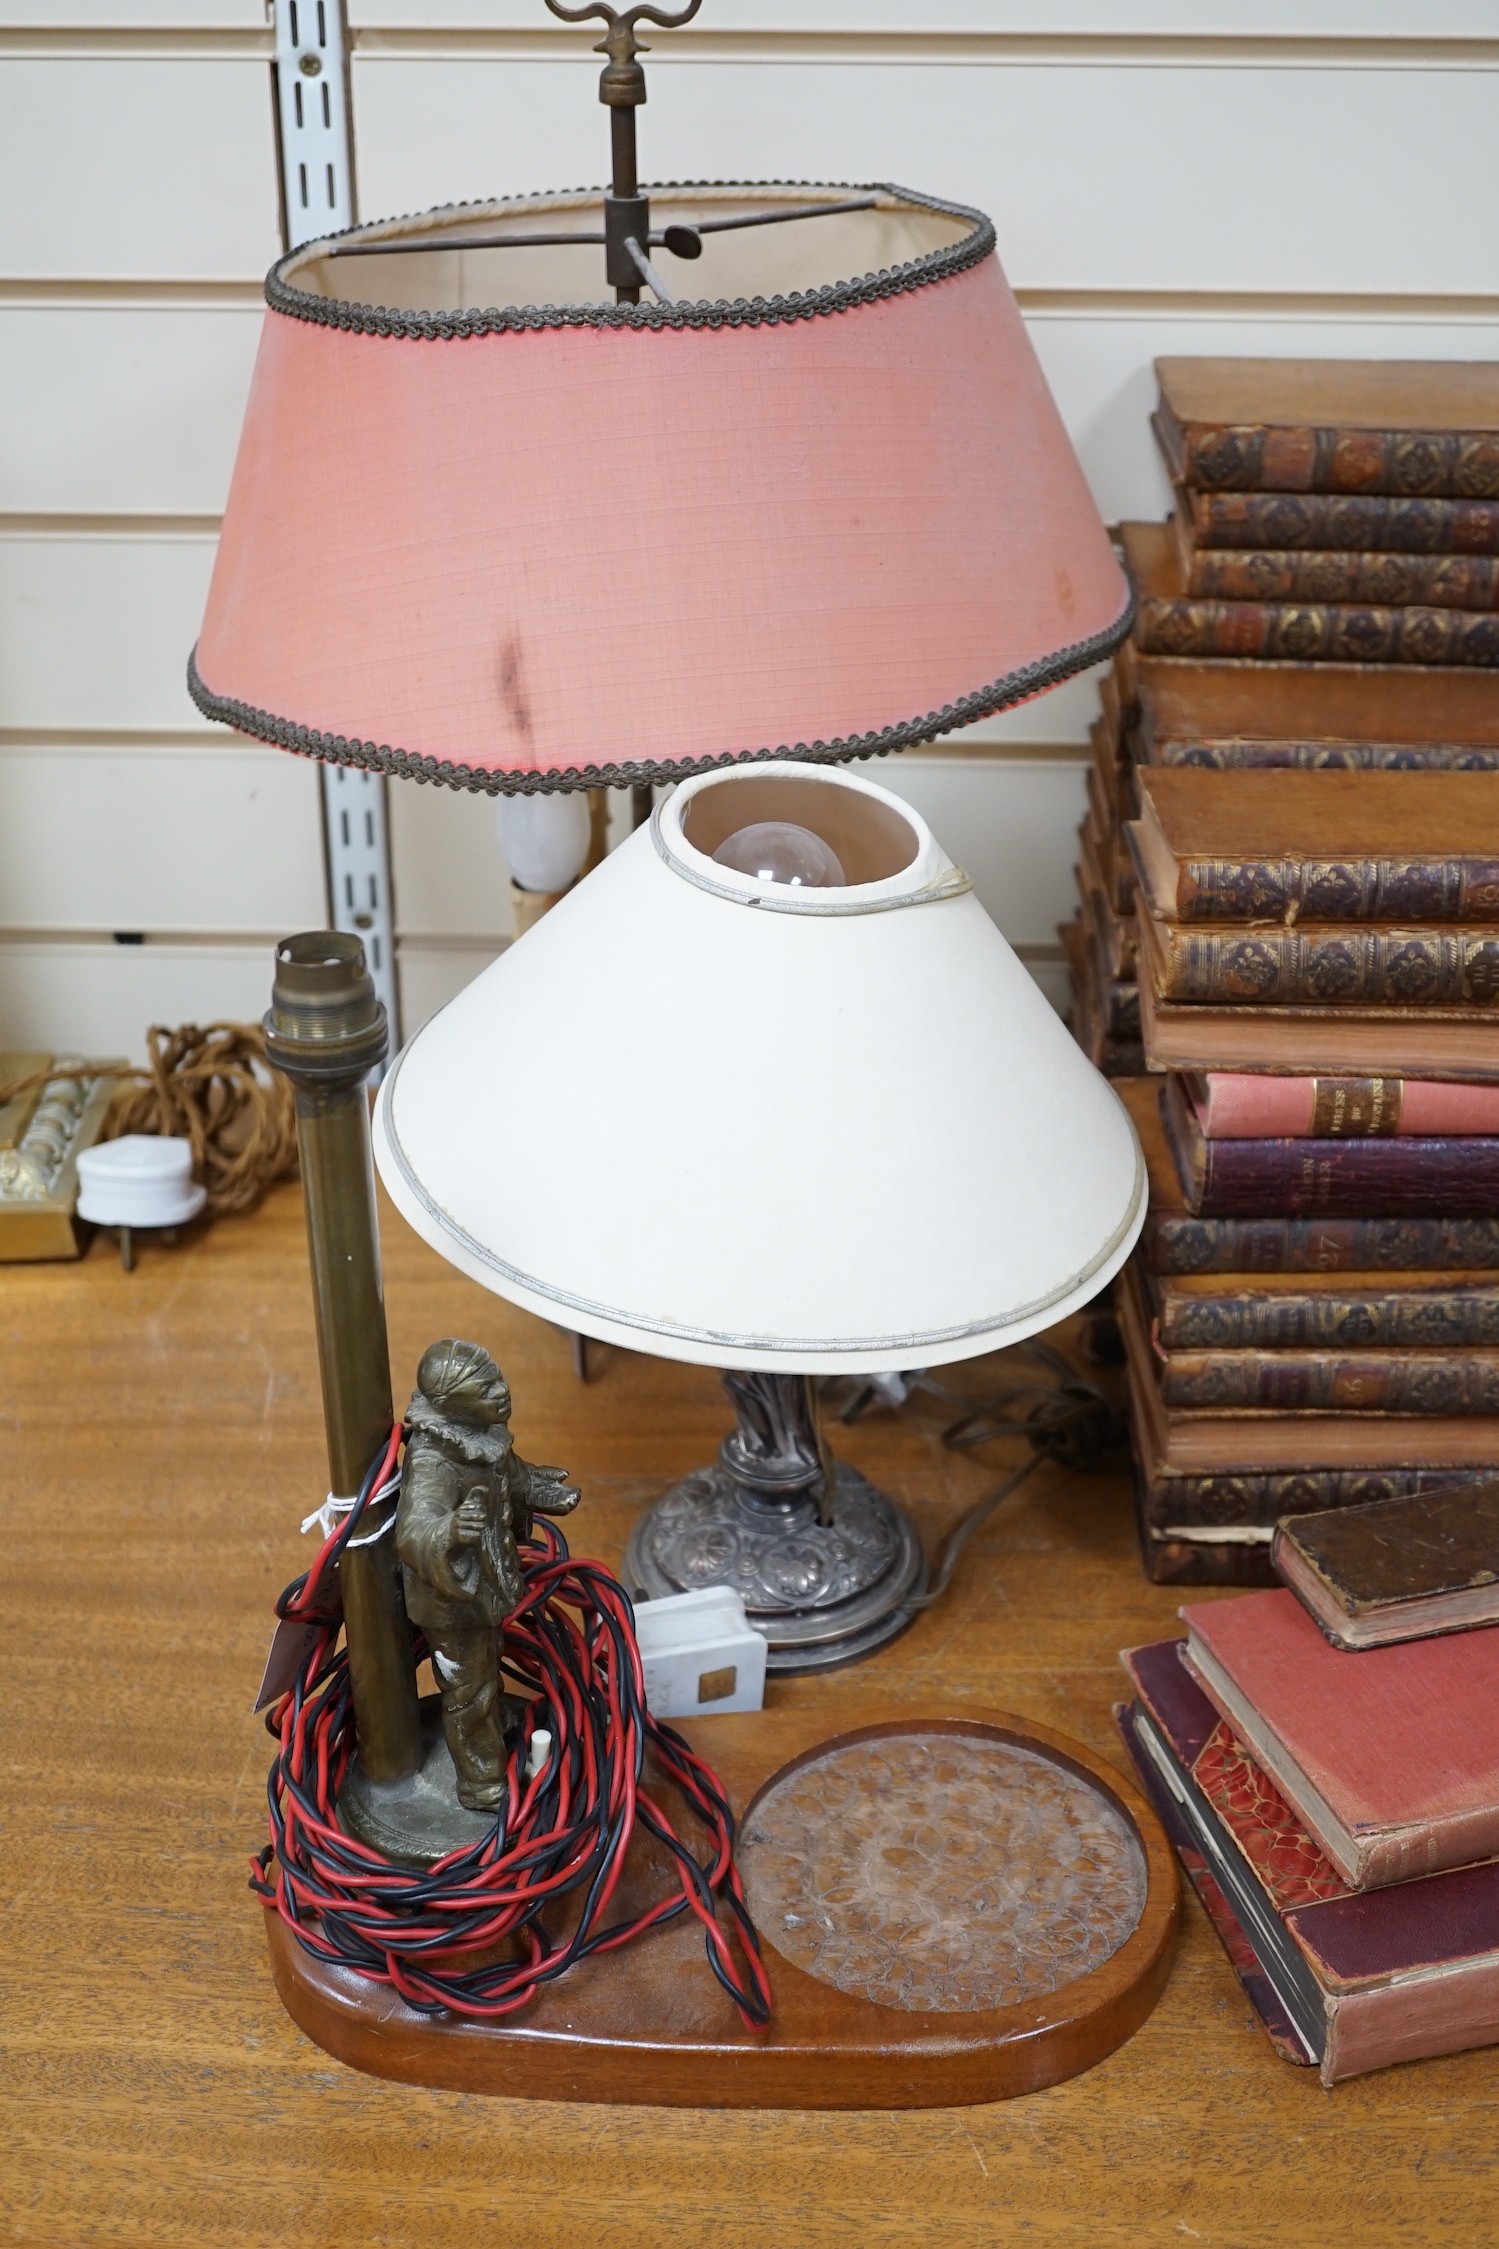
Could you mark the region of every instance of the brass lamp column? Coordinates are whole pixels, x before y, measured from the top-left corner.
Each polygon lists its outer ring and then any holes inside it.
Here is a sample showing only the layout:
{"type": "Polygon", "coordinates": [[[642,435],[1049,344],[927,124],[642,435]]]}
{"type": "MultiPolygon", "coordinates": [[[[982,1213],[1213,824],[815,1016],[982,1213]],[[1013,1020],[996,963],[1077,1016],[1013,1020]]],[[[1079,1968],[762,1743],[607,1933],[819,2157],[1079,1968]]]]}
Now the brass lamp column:
{"type": "MultiPolygon", "coordinates": [[[[366,1081],[388,1052],[388,1025],[356,936],[313,931],[286,939],[278,946],[271,1009],[264,1021],[268,1056],[294,1083],[332,1494],[352,1498],[391,1430],[393,1406],[379,1254],[366,1081]]],[[[393,1502],[365,1516],[361,1544],[345,1549],[339,1567],[360,1770],[374,1784],[398,1782],[416,1771],[422,1760],[422,1736],[410,1639],[393,1536],[373,1537],[388,1519],[393,1502]]]]}

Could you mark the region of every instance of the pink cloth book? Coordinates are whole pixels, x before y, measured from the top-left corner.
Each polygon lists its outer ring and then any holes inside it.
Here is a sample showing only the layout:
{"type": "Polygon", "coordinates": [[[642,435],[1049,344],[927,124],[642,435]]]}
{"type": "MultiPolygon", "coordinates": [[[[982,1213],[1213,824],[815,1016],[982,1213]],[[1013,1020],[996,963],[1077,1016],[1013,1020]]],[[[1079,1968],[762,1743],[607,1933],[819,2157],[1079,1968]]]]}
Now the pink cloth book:
{"type": "Polygon", "coordinates": [[[1424,1080],[1281,1077],[1261,1074],[1207,1072],[1193,1080],[1192,1097],[1204,1133],[1209,1139],[1494,1136],[1499,1134],[1499,1085],[1424,1080]]]}
{"type": "Polygon", "coordinates": [[[1292,1593],[1279,1589],[1220,1602],[1187,1605],[1180,1613],[1189,1630],[1184,1660],[1225,1719],[1274,1781],[1346,1882],[1363,1890],[1499,1855],[1499,1627],[1350,1653],[1334,1649],[1292,1593]]]}

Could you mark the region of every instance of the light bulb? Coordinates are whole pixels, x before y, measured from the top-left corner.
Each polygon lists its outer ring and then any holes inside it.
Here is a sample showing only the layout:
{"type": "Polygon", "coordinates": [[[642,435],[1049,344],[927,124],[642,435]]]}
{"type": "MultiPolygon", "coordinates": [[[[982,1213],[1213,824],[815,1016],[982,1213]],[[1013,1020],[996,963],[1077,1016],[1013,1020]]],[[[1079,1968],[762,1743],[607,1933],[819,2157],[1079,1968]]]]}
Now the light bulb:
{"type": "Polygon", "coordinates": [[[716,863],[761,880],[796,887],[841,887],[847,882],[842,864],[830,846],[811,829],[788,821],[767,821],[750,824],[732,833],[712,855],[716,863]]]}
{"type": "Polygon", "coordinates": [[[566,891],[580,873],[590,846],[590,818],[587,797],[582,790],[501,798],[496,809],[500,840],[513,880],[522,890],[553,894],[566,891]]]}

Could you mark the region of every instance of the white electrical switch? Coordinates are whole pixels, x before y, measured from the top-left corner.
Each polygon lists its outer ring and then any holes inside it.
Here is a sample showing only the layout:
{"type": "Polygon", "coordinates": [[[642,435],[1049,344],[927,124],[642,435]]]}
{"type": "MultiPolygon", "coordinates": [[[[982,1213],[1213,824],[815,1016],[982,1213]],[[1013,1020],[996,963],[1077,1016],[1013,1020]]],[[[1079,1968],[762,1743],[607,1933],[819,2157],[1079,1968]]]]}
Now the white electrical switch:
{"type": "Polygon", "coordinates": [[[759,1710],[763,1704],[767,1643],[748,1623],[741,1595],[728,1586],[710,1586],[683,1594],[635,1603],[635,1620],[644,1673],[647,1706],[655,1718],[665,1718],[759,1710]]]}

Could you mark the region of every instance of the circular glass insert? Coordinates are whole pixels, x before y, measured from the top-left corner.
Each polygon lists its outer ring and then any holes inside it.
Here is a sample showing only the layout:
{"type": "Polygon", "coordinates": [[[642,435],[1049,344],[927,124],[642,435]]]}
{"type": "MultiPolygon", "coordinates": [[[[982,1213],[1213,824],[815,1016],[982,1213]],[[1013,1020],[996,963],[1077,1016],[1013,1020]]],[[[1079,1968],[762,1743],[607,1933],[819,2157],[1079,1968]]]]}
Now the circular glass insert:
{"type": "Polygon", "coordinates": [[[750,824],[733,832],[712,854],[715,863],[763,881],[805,888],[843,887],[847,883],[843,865],[830,845],[811,829],[790,821],[772,820],[750,824]]]}
{"type": "Polygon", "coordinates": [[[1140,1922],[1148,1890],[1144,1854],[1129,1820],[1099,1785],[1041,1752],[994,1736],[933,1730],[835,1744],[774,1778],[744,1821],[738,1857],[752,1914],[763,1936],[798,1967],[824,1984],[895,2009],[957,2013],[987,2010],[1053,1993],[1096,1969],[1126,1942],[1140,1922]]]}

